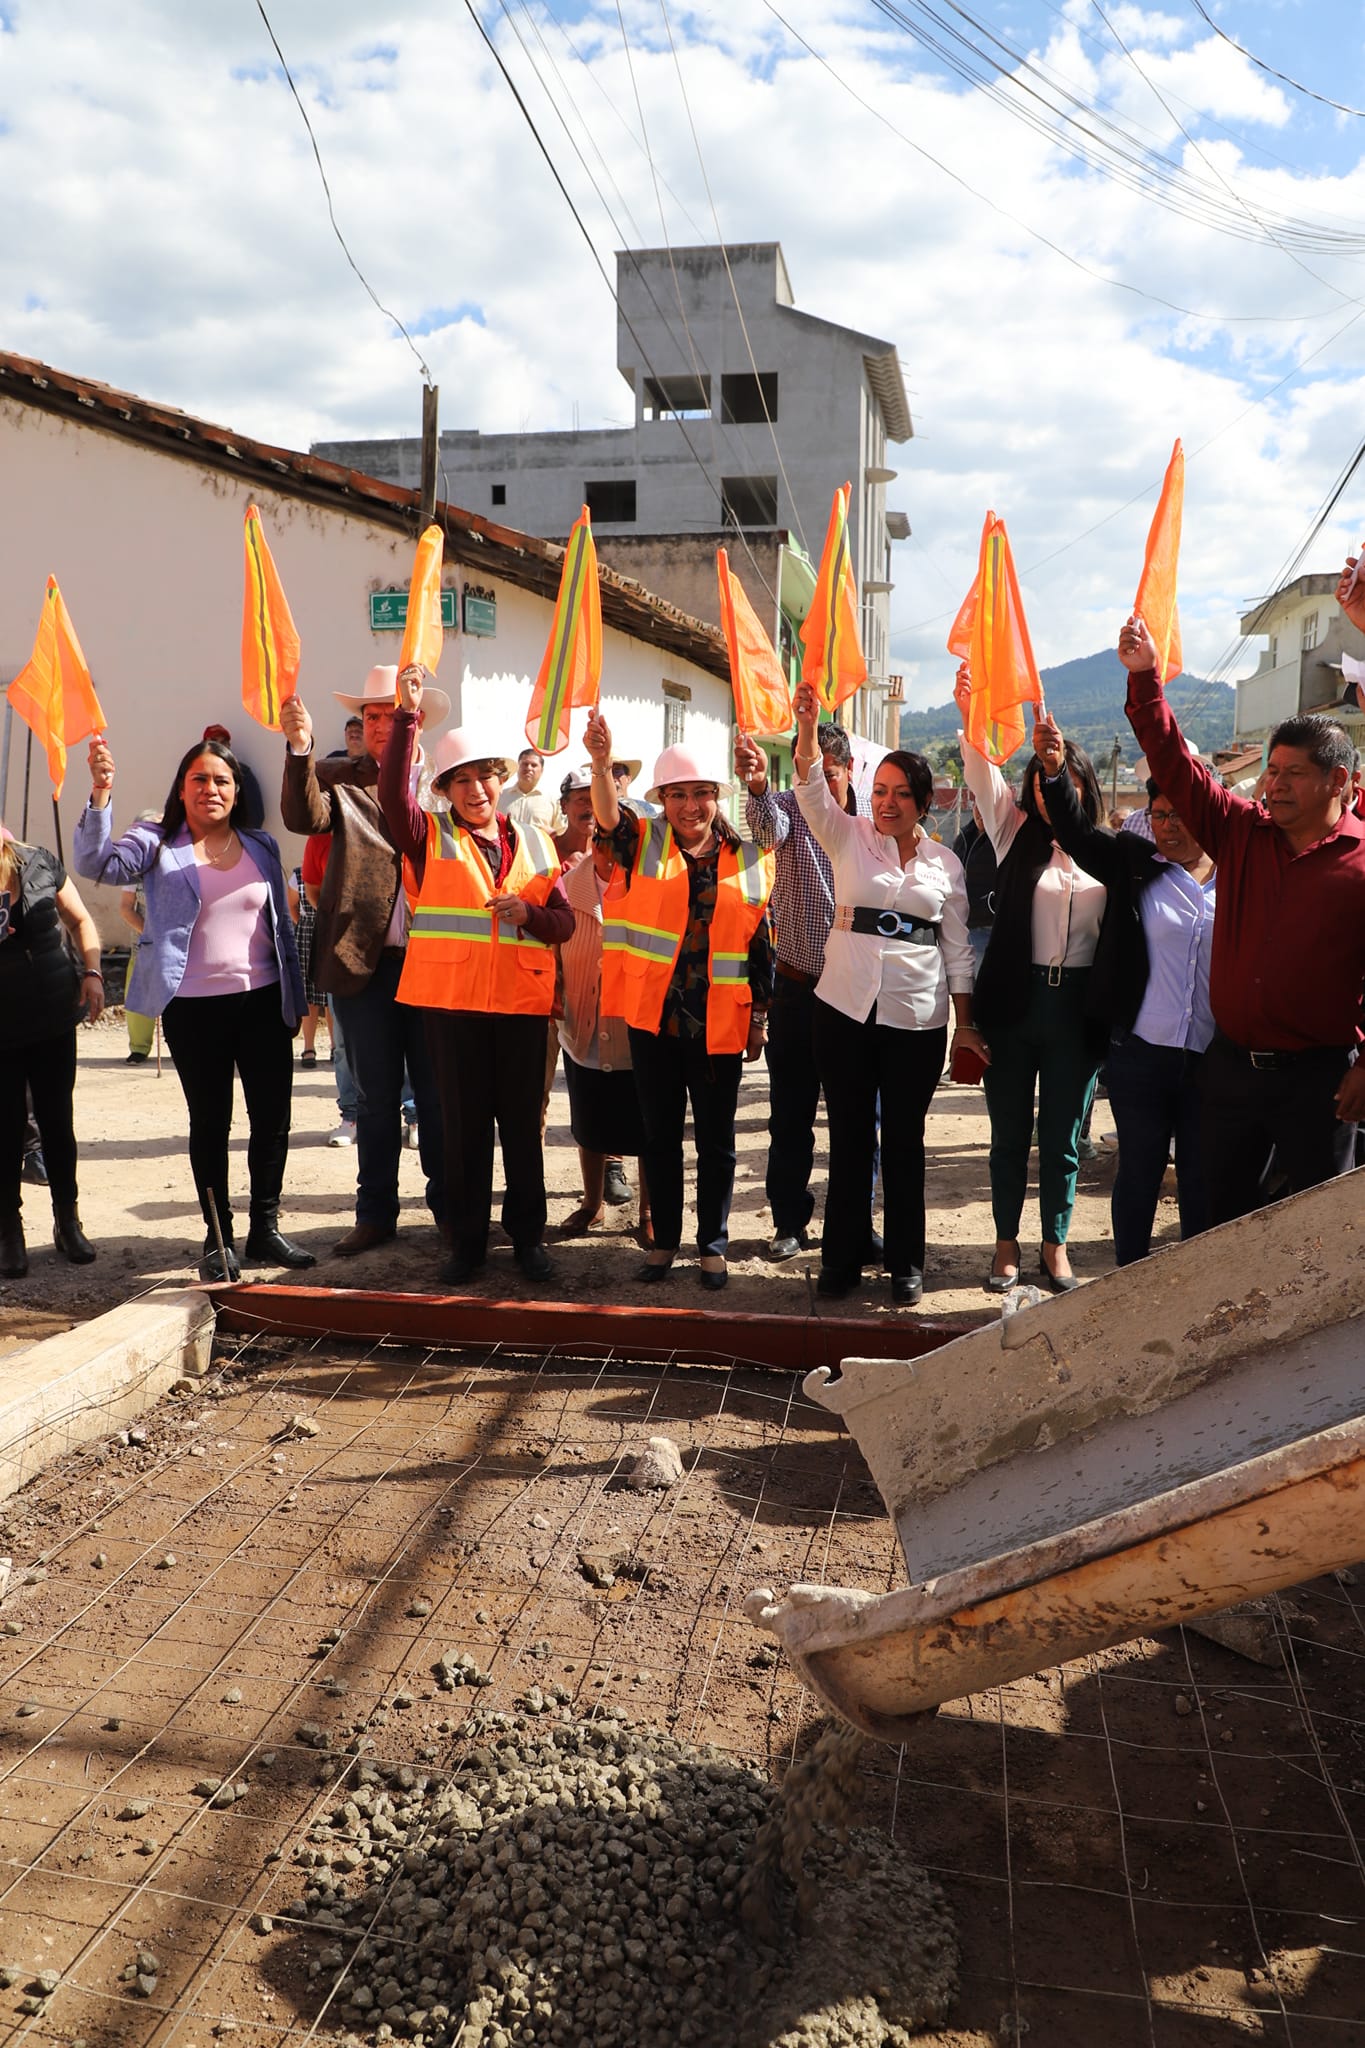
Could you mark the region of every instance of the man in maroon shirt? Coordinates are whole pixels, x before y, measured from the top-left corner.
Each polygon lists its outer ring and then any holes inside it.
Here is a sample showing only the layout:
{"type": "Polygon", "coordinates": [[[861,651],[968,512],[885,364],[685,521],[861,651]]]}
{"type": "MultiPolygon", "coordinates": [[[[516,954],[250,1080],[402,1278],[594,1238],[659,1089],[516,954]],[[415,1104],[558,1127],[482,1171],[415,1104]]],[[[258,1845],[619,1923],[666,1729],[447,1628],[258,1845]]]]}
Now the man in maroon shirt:
{"type": "Polygon", "coordinates": [[[1210,996],[1217,1032],[1204,1058],[1201,1080],[1203,1150],[1212,1222],[1220,1222],[1253,1209],[1272,1149],[1294,1192],[1351,1169],[1357,1120],[1365,1116],[1365,1063],[1355,1064],[1365,982],[1365,824],[1346,807],[1354,748],[1341,727],[1320,716],[1295,717],[1271,734],[1264,807],[1234,795],[1188,750],[1160,687],[1155,643],[1141,618],[1133,617],[1120,634],[1119,657],[1129,674],[1127,714],[1153,775],[1218,868],[1218,901],[1212,940],[1210,996]]]}

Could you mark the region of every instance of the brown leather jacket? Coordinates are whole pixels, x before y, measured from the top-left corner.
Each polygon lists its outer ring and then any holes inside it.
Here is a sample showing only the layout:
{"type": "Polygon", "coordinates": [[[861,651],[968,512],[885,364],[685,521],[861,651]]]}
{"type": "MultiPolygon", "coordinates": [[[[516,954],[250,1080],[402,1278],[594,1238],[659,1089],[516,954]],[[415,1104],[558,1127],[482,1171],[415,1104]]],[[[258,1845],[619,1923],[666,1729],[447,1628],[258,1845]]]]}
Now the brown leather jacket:
{"type": "Polygon", "coordinates": [[[325,993],[346,996],[362,993],[378,965],[402,881],[402,864],[380,810],[377,793],[378,767],[368,756],[359,761],[318,761],[316,746],[306,757],[287,752],[281,799],[282,820],[289,830],[302,834],[330,833],[333,841],[318,904],[311,979],[325,993]]]}

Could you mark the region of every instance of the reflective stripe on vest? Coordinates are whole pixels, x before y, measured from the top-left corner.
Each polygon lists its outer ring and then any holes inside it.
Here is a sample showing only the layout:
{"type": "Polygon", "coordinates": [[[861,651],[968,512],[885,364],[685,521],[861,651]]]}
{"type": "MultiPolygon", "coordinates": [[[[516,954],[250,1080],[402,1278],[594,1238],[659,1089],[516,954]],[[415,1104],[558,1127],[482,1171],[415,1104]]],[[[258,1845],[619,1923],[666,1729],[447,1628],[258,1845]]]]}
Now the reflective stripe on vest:
{"type": "MultiPolygon", "coordinates": [[[[665,820],[642,821],[627,891],[603,904],[603,1015],[619,1015],[641,1030],[658,1031],[687,918],[689,891],[686,863],[665,820]]],[[[748,947],[763,916],[772,886],[773,856],[744,841],[737,847],[722,846],[718,861],[716,904],[709,930],[707,1045],[711,1052],[741,1052],[746,1044],[751,997],[748,985],[748,947]]]]}
{"type": "MultiPolygon", "coordinates": [[[[444,1009],[548,1016],[554,1008],[554,947],[496,919],[486,904],[495,891],[487,861],[472,835],[443,813],[428,816],[426,866],[421,891],[413,917],[398,998],[407,1004],[444,1009]]],[[[535,908],[546,903],[560,870],[551,840],[534,826],[516,827],[515,844],[496,894],[517,894],[535,908]]]]}

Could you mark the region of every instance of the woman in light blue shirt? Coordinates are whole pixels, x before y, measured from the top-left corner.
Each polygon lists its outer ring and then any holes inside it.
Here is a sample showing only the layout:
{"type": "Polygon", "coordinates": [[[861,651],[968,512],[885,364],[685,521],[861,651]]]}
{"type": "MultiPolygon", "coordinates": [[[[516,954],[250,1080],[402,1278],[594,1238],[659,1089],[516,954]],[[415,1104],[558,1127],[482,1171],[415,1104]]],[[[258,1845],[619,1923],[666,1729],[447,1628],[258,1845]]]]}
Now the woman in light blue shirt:
{"type": "MultiPolygon", "coordinates": [[[[1192,1237],[1208,1226],[1199,1124],[1199,1069],[1214,1030],[1208,991],[1215,894],[1215,868],[1154,781],[1147,782],[1152,842],[1133,832],[1108,833],[1085,820],[1059,775],[1045,784],[1055,838],[1081,867],[1107,885],[1109,906],[1091,983],[1090,1008],[1110,1023],[1104,1073],[1118,1139],[1119,1163],[1110,1205],[1116,1260],[1121,1267],[1148,1255],[1164,1173],[1174,1145],[1181,1237],[1192,1237]]],[[[1044,746],[1061,737],[1050,719],[1038,727],[1044,746]]]]}

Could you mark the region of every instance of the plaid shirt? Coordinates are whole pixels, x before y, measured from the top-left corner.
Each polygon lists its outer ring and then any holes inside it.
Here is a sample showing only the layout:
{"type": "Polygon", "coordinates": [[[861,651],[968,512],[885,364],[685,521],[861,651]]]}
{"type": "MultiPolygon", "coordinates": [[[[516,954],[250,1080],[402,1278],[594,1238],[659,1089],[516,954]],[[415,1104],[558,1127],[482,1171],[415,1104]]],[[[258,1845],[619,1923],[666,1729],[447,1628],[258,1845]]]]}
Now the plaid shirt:
{"type": "MultiPolygon", "coordinates": [[[[775,793],[769,790],[746,797],[746,819],[753,838],[760,847],[776,852],[776,871],[771,906],[775,929],[776,959],[802,973],[818,979],[823,970],[825,945],[833,920],[835,905],[833,871],[829,858],[812,835],[801,814],[794,791],[775,793]]],[[[851,784],[847,806],[852,815],[861,811],[851,784]]]]}

